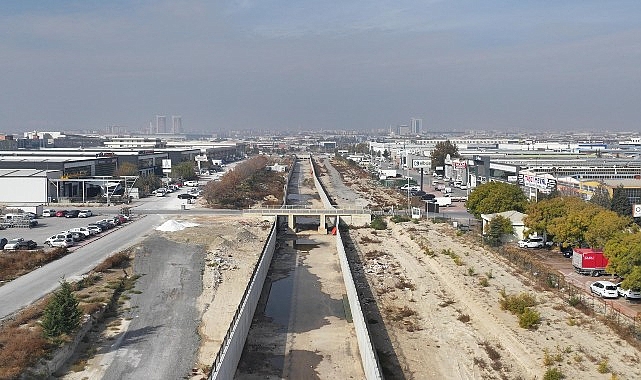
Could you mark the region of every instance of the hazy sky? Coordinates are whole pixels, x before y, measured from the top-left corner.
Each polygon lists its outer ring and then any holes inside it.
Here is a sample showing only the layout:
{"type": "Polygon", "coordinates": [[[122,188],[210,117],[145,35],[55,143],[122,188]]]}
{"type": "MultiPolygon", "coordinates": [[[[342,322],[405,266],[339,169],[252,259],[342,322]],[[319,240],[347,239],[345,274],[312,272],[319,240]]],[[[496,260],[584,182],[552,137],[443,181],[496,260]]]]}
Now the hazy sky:
{"type": "Polygon", "coordinates": [[[181,115],[186,131],[217,131],[235,129],[374,129],[408,123],[411,117],[423,118],[427,130],[534,130],[641,131],[641,1],[565,0],[514,1],[348,0],[239,0],[199,1],[95,0],[57,1],[5,0],[0,7],[0,133],[30,130],[102,130],[107,124],[124,125],[135,131],[146,127],[155,114],[181,115]]]}

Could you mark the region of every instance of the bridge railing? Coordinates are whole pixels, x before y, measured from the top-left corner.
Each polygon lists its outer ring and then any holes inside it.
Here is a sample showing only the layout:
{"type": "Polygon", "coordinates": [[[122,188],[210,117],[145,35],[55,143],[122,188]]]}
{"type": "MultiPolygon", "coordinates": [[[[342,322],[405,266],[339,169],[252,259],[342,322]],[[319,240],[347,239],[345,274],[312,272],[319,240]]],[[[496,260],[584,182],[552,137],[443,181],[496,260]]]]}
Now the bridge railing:
{"type": "Polygon", "coordinates": [[[256,208],[254,209],[243,209],[242,212],[248,214],[288,215],[290,214],[299,215],[343,215],[366,214],[371,214],[372,210],[365,208],[343,209],[331,209],[297,208],[256,208]]]}

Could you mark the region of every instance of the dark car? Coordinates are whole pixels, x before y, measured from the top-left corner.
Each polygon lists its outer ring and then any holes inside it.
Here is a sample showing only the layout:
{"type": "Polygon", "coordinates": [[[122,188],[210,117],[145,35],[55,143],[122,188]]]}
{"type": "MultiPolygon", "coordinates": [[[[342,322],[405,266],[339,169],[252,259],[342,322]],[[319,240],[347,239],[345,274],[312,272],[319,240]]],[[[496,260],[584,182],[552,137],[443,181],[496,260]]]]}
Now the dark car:
{"type": "Polygon", "coordinates": [[[6,243],[3,249],[10,250],[28,250],[37,248],[37,244],[35,241],[31,240],[25,240],[22,238],[15,238],[17,239],[13,239],[6,243]]]}
{"type": "Polygon", "coordinates": [[[419,191],[412,191],[411,194],[413,196],[421,197],[425,195],[426,193],[426,192],[422,190],[417,190],[419,191]]]}
{"type": "Polygon", "coordinates": [[[58,217],[65,217],[68,212],[67,210],[58,210],[57,212],[56,210],[55,216],[58,217]]]}
{"type": "Polygon", "coordinates": [[[198,196],[191,194],[187,193],[183,193],[176,196],[180,199],[196,199],[197,197],[198,196]]]}
{"type": "Polygon", "coordinates": [[[4,249],[4,247],[7,243],[9,241],[5,238],[1,238],[0,241],[0,250],[4,249]]]}
{"type": "Polygon", "coordinates": [[[65,216],[67,218],[77,218],[80,213],[80,211],[78,210],[71,210],[70,212],[69,210],[65,216]]]}
{"type": "Polygon", "coordinates": [[[561,246],[560,251],[564,257],[569,258],[571,258],[573,255],[573,246],[561,246]]]}
{"type": "Polygon", "coordinates": [[[434,200],[436,198],[435,194],[427,193],[421,196],[421,200],[434,200]]]}

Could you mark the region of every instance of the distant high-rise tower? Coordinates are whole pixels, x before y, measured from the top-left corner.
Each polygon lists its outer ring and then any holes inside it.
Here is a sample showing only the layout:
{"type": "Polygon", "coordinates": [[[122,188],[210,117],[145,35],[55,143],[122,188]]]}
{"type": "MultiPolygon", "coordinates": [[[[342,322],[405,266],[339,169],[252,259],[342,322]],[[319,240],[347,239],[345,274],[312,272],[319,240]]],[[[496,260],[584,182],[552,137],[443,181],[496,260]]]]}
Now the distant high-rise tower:
{"type": "Polygon", "coordinates": [[[155,124],[156,129],[155,133],[167,133],[166,118],[166,116],[162,115],[157,115],[155,116],[156,122],[156,126],[155,124]]]}
{"type": "Polygon", "coordinates": [[[420,135],[422,132],[422,119],[411,118],[410,123],[410,129],[412,134],[416,135],[420,135]]]}
{"type": "Polygon", "coordinates": [[[174,116],[176,115],[172,116],[172,133],[175,134],[179,134],[183,132],[182,129],[182,120],[181,116],[174,116]]]}

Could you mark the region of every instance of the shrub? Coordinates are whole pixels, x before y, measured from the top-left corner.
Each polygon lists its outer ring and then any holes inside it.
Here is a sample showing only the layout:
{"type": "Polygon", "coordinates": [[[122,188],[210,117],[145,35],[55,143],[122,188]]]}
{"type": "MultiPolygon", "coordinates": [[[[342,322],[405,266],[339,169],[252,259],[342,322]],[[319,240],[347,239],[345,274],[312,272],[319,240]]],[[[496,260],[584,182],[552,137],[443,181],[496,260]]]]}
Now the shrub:
{"type": "Polygon", "coordinates": [[[597,365],[597,371],[602,374],[604,374],[610,372],[610,370],[607,357],[606,359],[605,357],[604,359],[600,360],[597,365]]]}
{"type": "Polygon", "coordinates": [[[483,287],[487,287],[489,286],[489,282],[488,278],[484,277],[480,277],[479,280],[479,285],[483,287]]]}
{"type": "Polygon", "coordinates": [[[555,368],[549,368],[545,373],[543,377],[543,380],[560,380],[565,378],[565,376],[559,369],[554,367],[555,368]]]}
{"type": "Polygon", "coordinates": [[[519,326],[523,328],[530,329],[537,329],[541,321],[540,313],[533,309],[529,308],[525,308],[523,312],[519,316],[519,326]]]}
{"type": "Polygon", "coordinates": [[[522,293],[518,295],[507,295],[503,289],[500,294],[501,296],[500,305],[501,309],[509,311],[513,314],[519,315],[523,313],[526,308],[532,307],[536,305],[536,299],[531,295],[527,293],[522,293]]]}
{"type": "Polygon", "coordinates": [[[410,221],[410,218],[404,215],[396,215],[392,217],[391,216],[390,220],[395,223],[407,222],[410,221]]]}
{"type": "Polygon", "coordinates": [[[371,221],[370,226],[372,228],[376,230],[383,230],[387,229],[387,225],[383,218],[379,216],[377,216],[371,221]]]}
{"type": "Polygon", "coordinates": [[[128,253],[124,252],[121,252],[109,257],[96,267],[95,270],[97,272],[105,272],[113,268],[123,268],[129,262],[130,258],[128,253]]]}
{"type": "Polygon", "coordinates": [[[577,295],[573,295],[575,296],[571,296],[568,300],[568,302],[572,307],[576,307],[577,308],[581,306],[582,302],[581,297],[577,295]]]}

